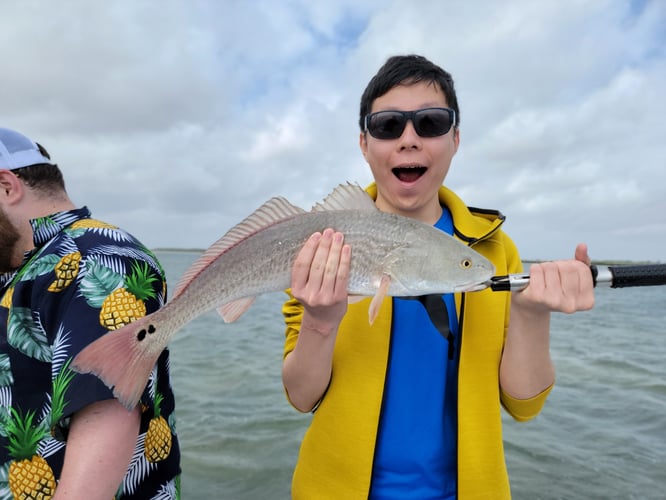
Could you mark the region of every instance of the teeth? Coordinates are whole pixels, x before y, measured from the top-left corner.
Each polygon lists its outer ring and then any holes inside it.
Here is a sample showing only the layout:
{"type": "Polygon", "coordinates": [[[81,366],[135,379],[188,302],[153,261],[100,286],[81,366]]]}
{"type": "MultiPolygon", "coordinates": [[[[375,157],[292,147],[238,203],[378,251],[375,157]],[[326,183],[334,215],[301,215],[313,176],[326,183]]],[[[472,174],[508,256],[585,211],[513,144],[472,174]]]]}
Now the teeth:
{"type": "Polygon", "coordinates": [[[414,181],[422,176],[428,168],[421,166],[404,166],[402,167],[397,167],[393,169],[394,175],[399,179],[403,181],[414,181]]]}
{"type": "Polygon", "coordinates": [[[396,167],[392,170],[395,171],[412,171],[416,170],[423,171],[427,170],[427,168],[423,166],[402,166],[400,167],[396,167]]]}
{"type": "Polygon", "coordinates": [[[428,168],[422,165],[406,165],[404,166],[394,167],[393,169],[394,171],[407,170],[423,170],[424,172],[428,168]]]}

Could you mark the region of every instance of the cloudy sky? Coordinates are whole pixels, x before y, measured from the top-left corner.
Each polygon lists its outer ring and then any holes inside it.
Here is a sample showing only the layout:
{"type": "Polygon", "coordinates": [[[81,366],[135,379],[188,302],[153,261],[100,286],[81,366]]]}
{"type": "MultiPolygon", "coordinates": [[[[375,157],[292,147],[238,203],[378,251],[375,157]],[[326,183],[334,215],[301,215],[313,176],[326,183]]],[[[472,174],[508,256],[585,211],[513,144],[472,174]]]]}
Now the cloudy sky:
{"type": "Polygon", "coordinates": [[[390,54],[421,53],[454,74],[461,108],[461,145],[446,182],[472,206],[500,209],[507,217],[505,227],[527,259],[568,259],[578,241],[588,242],[592,258],[666,261],[666,3],[662,0],[465,0],[341,0],[325,2],[306,0],[120,0],[112,2],[25,0],[18,2],[1,0],[0,45],[3,54],[0,75],[0,125],[21,131],[44,145],[65,172],[71,198],[92,208],[94,216],[123,226],[152,247],[204,248],[273,195],[282,195],[306,209],[343,181],[366,184],[372,179],[358,147],[358,103],[367,82],[390,54]]]}

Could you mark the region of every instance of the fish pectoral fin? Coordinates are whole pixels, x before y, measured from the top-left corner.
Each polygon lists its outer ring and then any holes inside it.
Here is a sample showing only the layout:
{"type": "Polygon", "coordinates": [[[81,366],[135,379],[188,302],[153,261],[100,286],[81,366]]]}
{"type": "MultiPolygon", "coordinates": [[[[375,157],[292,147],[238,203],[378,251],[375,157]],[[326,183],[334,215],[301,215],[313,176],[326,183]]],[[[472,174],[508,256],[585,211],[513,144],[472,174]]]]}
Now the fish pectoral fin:
{"type": "Polygon", "coordinates": [[[391,276],[384,274],[380,280],[380,284],[375,294],[372,299],[371,303],[369,307],[369,323],[372,325],[377,317],[382,303],[384,299],[387,295],[391,281],[391,276]]]}
{"type": "Polygon", "coordinates": [[[239,319],[250,307],[257,298],[253,296],[251,297],[247,297],[230,302],[223,305],[218,309],[218,312],[226,323],[232,323],[239,319]]]}

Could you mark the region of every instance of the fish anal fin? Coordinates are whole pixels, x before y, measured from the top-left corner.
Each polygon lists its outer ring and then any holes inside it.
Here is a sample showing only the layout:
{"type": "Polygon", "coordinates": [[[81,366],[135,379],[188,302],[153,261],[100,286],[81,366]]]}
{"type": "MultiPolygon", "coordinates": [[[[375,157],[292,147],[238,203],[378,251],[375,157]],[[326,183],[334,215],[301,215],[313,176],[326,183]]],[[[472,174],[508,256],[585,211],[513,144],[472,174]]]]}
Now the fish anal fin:
{"type": "Polygon", "coordinates": [[[378,210],[373,200],[366,191],[357,184],[348,183],[338,185],[335,189],[320,202],[316,203],[311,210],[314,212],[320,212],[340,210],[378,210]]]}
{"type": "Polygon", "coordinates": [[[391,284],[391,279],[389,275],[383,274],[378,289],[373,297],[369,307],[369,323],[372,325],[377,317],[382,303],[385,297],[387,296],[390,284],[391,284]]]}
{"type": "Polygon", "coordinates": [[[237,320],[248,310],[257,298],[253,296],[240,299],[224,304],[217,311],[226,323],[231,323],[237,320]]]}

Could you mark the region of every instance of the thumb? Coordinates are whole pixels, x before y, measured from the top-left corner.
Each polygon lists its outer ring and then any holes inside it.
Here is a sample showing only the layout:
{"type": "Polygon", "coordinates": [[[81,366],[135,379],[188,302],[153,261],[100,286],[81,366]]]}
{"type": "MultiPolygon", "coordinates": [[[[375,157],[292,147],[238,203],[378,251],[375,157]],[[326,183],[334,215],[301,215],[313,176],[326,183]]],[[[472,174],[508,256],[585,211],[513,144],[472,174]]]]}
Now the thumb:
{"type": "Polygon", "coordinates": [[[575,259],[583,262],[588,265],[592,264],[591,263],[591,259],[588,254],[588,246],[584,243],[580,243],[576,246],[575,255],[575,259]]]}

